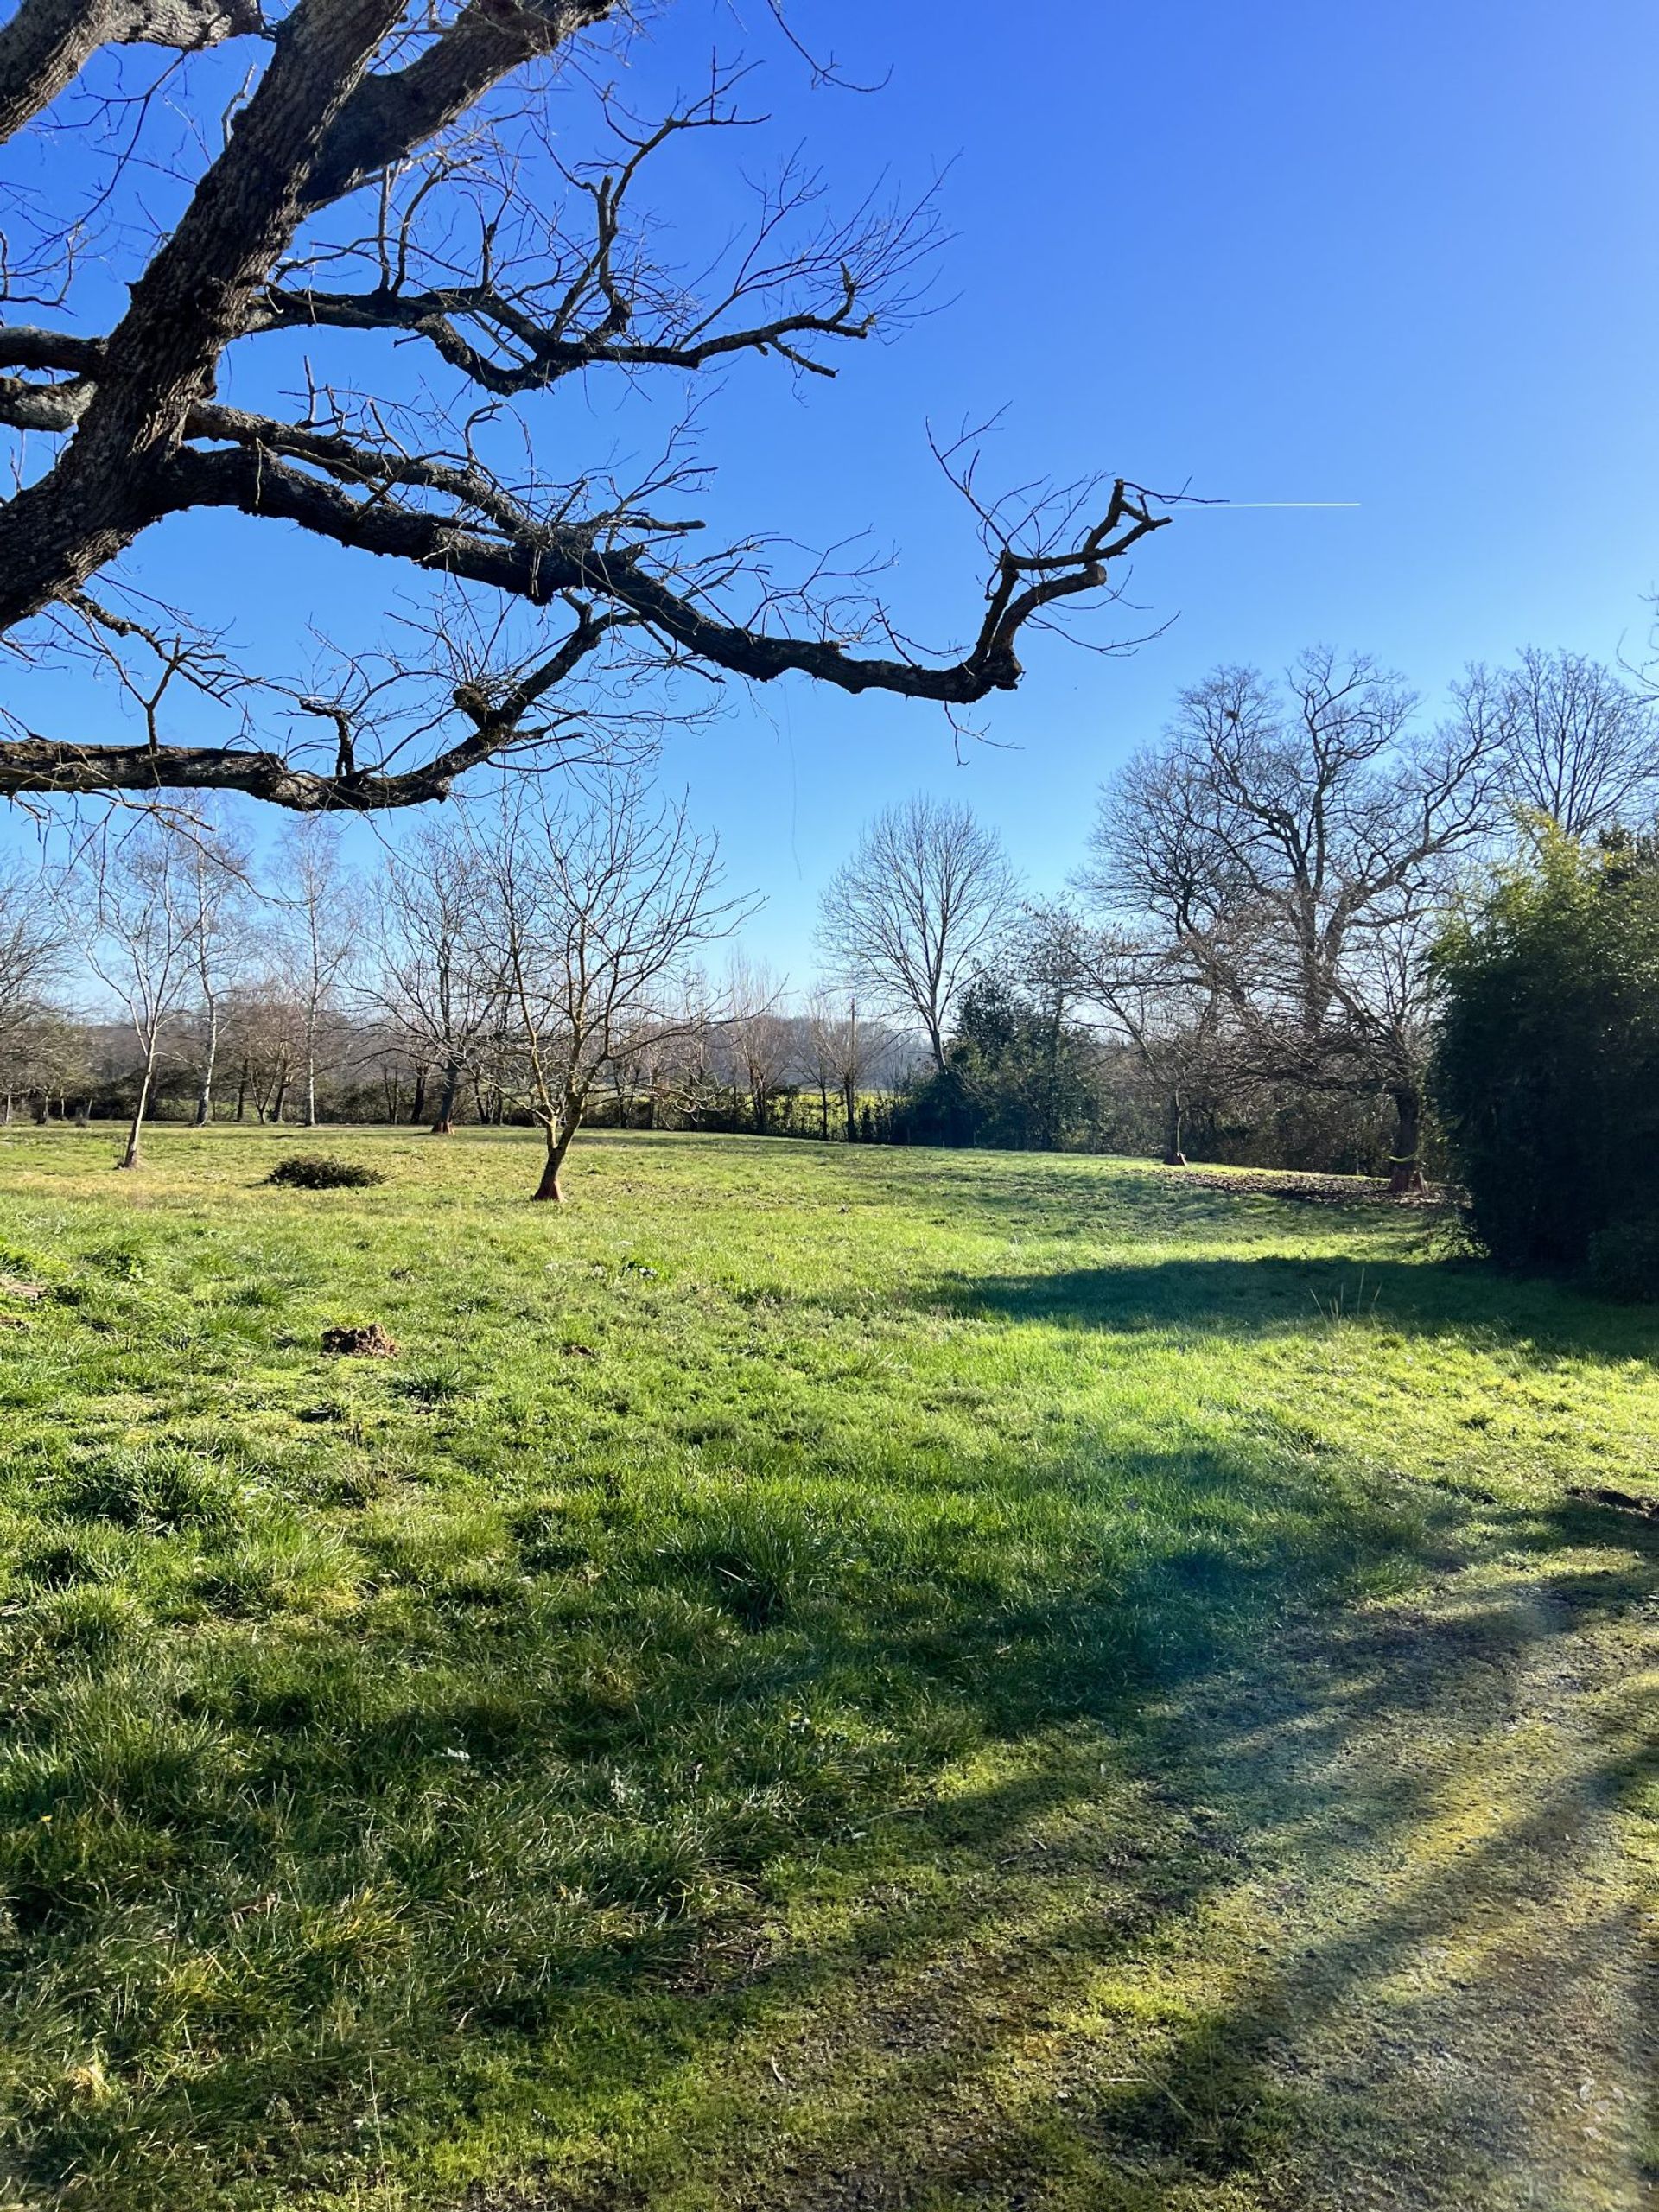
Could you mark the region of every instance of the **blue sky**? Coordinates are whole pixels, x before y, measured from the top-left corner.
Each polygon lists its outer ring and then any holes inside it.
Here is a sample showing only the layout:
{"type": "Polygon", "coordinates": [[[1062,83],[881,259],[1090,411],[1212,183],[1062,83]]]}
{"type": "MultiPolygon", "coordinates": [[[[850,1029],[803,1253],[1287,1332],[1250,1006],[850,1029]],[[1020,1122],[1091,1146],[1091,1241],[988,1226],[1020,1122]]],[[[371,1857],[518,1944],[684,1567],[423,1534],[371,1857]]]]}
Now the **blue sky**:
{"type": "MultiPolygon", "coordinates": [[[[812,87],[757,0],[673,0],[631,62],[632,97],[644,108],[696,78],[712,46],[759,54],[773,148],[802,143],[848,194],[883,172],[913,190],[938,175],[949,229],[936,311],[897,344],[848,352],[837,382],[797,388],[763,363],[738,369],[709,411],[714,518],[823,543],[863,530],[898,560],[887,589],[912,633],[943,638],[972,626],[981,578],[978,552],[928,453],[925,430],[1007,410],[986,466],[1006,480],[1101,468],[1217,499],[1357,501],[1347,510],[1185,510],[1138,559],[1128,610],[1106,615],[1101,637],[1170,626],[1130,658],[1101,658],[1034,639],[1026,687],[989,712],[989,738],[958,766],[948,728],[925,707],[824,696],[798,682],[736,699],[714,729],[673,741],[665,767],[726,842],[732,880],[768,897],[747,944],[804,981],[817,892],[874,807],[919,787],[965,798],[998,826],[1039,888],[1055,888],[1079,856],[1095,788],[1117,760],[1158,729],[1177,690],[1221,660],[1279,665],[1311,641],[1371,651],[1433,699],[1469,658],[1501,658],[1525,641],[1643,658],[1659,564],[1659,345],[1658,12],[1649,0],[1462,0],[1357,6],[1338,0],[1028,0],[1018,12],[980,0],[898,9],[859,0],[795,0],[791,20],[855,78],[887,80],[870,97],[812,87]]],[[[252,524],[193,521],[166,556],[173,575],[257,584],[253,627],[273,635],[354,594],[383,600],[385,574],[347,555],[280,564],[252,524]]],[[[724,192],[725,148],[690,154],[676,188],[724,192]]]]}
{"type": "MultiPolygon", "coordinates": [[[[1019,13],[969,5],[944,37],[938,10],[852,9],[835,43],[852,70],[893,69],[882,96],[830,109],[850,140],[841,157],[954,160],[945,187],[954,302],[904,343],[798,409],[766,408],[770,470],[810,492],[836,522],[883,515],[905,555],[899,585],[924,616],[974,583],[919,447],[918,425],[1007,404],[1009,473],[1102,464],[1151,483],[1234,499],[1357,499],[1354,511],[1186,511],[1138,560],[1134,596],[1168,632],[1127,660],[1035,647],[1026,688],[995,708],[988,749],[960,768],[923,709],[770,695],[752,722],[705,747],[693,787],[727,827],[735,862],[765,881],[780,954],[798,942],[799,916],[869,804],[916,785],[965,794],[1002,827],[1019,861],[1051,884],[1076,860],[1090,791],[1116,760],[1157,729],[1176,690],[1219,660],[1279,664],[1314,639],[1373,651],[1432,696],[1472,657],[1500,658],[1529,639],[1610,655],[1646,648],[1646,594],[1659,579],[1659,410],[1656,409],[1659,10],[1632,4],[1238,4],[1236,0],[1083,6],[1042,0],[1019,13]]],[[[768,464],[744,470],[764,498],[768,464]]]]}

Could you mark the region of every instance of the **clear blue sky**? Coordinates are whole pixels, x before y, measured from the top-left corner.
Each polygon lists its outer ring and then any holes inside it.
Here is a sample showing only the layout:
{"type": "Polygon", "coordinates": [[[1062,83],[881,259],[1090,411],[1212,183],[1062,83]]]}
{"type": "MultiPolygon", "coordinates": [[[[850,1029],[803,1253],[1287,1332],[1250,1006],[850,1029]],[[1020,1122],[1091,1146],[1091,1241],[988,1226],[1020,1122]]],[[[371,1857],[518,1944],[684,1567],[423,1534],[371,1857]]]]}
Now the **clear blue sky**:
{"type": "MultiPolygon", "coordinates": [[[[995,822],[1039,887],[1055,887],[1079,855],[1094,787],[1120,757],[1157,730],[1177,690],[1223,659],[1279,664],[1310,641],[1370,650],[1433,696],[1470,658],[1501,658],[1524,641],[1642,657],[1659,571],[1659,12],[1649,0],[1397,0],[1384,8],[1326,0],[1027,0],[1022,9],[793,0],[791,20],[855,77],[889,80],[871,98],[811,88],[758,1],[671,0],[632,67],[639,105],[694,79],[713,42],[762,54],[773,144],[803,142],[848,193],[883,170],[913,188],[945,168],[943,306],[897,345],[849,352],[838,382],[797,390],[762,363],[741,365],[709,415],[715,518],[822,543],[865,528],[899,556],[889,593],[912,634],[940,638],[970,626],[981,578],[978,555],[928,454],[924,429],[1007,410],[989,465],[1008,479],[1103,467],[1157,486],[1239,499],[1357,500],[1338,512],[1187,511],[1144,550],[1122,629],[1172,625],[1131,658],[1100,658],[1033,639],[1027,686],[991,712],[993,739],[957,767],[945,725],[924,707],[821,696],[798,682],[740,700],[714,731],[674,742],[667,767],[726,841],[733,880],[769,897],[747,944],[804,980],[816,893],[874,807],[919,787],[964,797],[995,822]]],[[[386,588],[385,572],[342,555],[275,577],[257,620],[281,628],[320,596],[386,588]]],[[[209,572],[258,555],[255,525],[195,522],[185,562],[209,572]]],[[[685,189],[722,190],[723,148],[681,168],[685,189]]]]}
{"type": "Polygon", "coordinates": [[[695,763],[694,786],[727,828],[735,863],[766,883],[779,950],[798,943],[802,912],[870,804],[917,785],[963,793],[1001,825],[1020,861],[1052,884],[1077,858],[1089,792],[1116,759],[1157,729],[1176,690],[1220,659],[1277,664],[1314,639],[1376,652],[1432,695],[1471,657],[1499,658],[1529,639],[1611,655],[1646,646],[1645,594],[1659,582],[1659,11],[1638,0],[1481,0],[1353,7],[1321,0],[1166,0],[1085,7],[1039,0],[1016,13],[976,3],[958,10],[849,8],[835,45],[855,73],[892,65],[889,89],[869,102],[813,100],[847,137],[841,159],[956,160],[946,185],[955,303],[903,343],[798,409],[777,401],[753,418],[769,450],[741,471],[764,502],[769,480],[800,486],[830,528],[891,517],[909,605],[942,620],[971,574],[919,447],[919,424],[1007,404],[1009,470],[1101,462],[1151,483],[1238,499],[1357,499],[1349,512],[1188,512],[1144,550],[1135,594],[1168,632],[1126,661],[1034,647],[1027,687],[995,709],[996,741],[959,770],[924,709],[771,694],[753,722],[723,734],[695,763]]]}

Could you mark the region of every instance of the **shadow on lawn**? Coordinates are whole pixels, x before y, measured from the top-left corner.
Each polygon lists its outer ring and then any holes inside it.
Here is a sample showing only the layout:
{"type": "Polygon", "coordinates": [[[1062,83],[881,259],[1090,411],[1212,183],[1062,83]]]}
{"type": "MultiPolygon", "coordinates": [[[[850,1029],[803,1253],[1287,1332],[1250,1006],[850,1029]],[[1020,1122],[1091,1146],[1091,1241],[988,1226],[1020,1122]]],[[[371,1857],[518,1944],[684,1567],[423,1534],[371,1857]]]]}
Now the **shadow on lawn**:
{"type": "Polygon", "coordinates": [[[479,2195],[478,2205],[599,2212],[665,2202],[693,2174],[735,2208],[1158,2207],[1221,2177],[1286,2170],[1306,2098],[1349,2091],[1285,2086],[1287,2039],[1373,1993],[1428,1941],[1454,1943],[1498,1912],[1554,1911],[1554,1979],[1575,1987],[1567,1937],[1597,1946],[1553,1837],[1612,1771],[1596,1745],[1465,1857],[1427,1854],[1397,1894],[1313,1902],[1295,1933],[1297,1885],[1362,1872],[1379,1849],[1412,1865],[1465,1772],[1509,1807],[1519,1747],[1496,1688],[1561,1634],[1653,1586],[1648,1525],[1602,1508],[1531,1517],[1502,1532],[1575,1580],[1559,1602],[1484,1596],[1448,1619],[1363,1609],[1309,1625],[1311,1605],[1413,1580],[1446,1556],[1465,1506],[1428,1491],[1405,1503],[1327,1457],[1316,1468],[1268,1443],[1137,1463],[1119,1503],[1078,1507],[1068,1465],[991,1456],[899,1516],[905,1469],[870,1469],[867,1503],[737,1477],[716,1502],[596,1470],[505,1512],[494,1554],[475,1524],[442,1558],[358,1535],[360,1571],[388,1602],[361,1619],[293,1618],[213,1560],[248,1538],[230,1502],[168,1493],[170,1519],[122,1517],[117,1487],[68,1489],[24,1567],[41,1592],[20,1630],[27,1755],[0,1799],[12,1920],[5,1932],[20,2173],[68,2205],[142,2212],[288,2202],[302,2184],[368,2173],[370,2121],[421,2175],[432,2145],[477,2125],[530,2192],[479,2195]],[[148,1543],[176,1548],[203,1589],[241,1594],[160,1664],[97,1606],[114,1564],[148,1543]],[[1243,1885],[1265,1885],[1265,1955],[1235,1904],[1243,1885]],[[542,2181],[523,2114],[546,2105],[542,2181]]]}
{"type": "Polygon", "coordinates": [[[1623,1515],[1570,1513],[1516,1528],[1543,1572],[1431,1612],[1408,1605],[1284,1625],[1259,1659],[1172,1684],[1104,1784],[1097,1743],[1068,1738],[1042,1776],[957,1801],[919,1834],[954,1878],[900,1910],[882,1898],[836,1944],[750,1976],[749,2102],[743,2119],[766,2155],[739,2163],[731,2202],[794,2212],[842,2212],[842,2207],[1058,2206],[1145,2212],[1191,2205],[1382,2206],[1474,2212],[1538,2202],[1608,2212],[1643,2201],[1641,2095],[1659,2051],[1637,1933],[1607,1872],[1609,1808],[1655,1772],[1653,1742],[1638,1689],[1601,1700],[1571,1639],[1583,1613],[1549,1564],[1553,1552],[1592,1544],[1602,1563],[1569,1568],[1569,1582],[1600,1575],[1617,1605],[1659,1592],[1659,1541],[1623,1515]]]}
{"type": "Polygon", "coordinates": [[[968,1317],[1001,1317],[1087,1331],[1197,1330],[1252,1338],[1355,1320],[1427,1336],[1497,1335],[1542,1357],[1651,1363],[1659,1352],[1653,1309],[1605,1304],[1547,1282],[1507,1280],[1479,1262],[1405,1262],[1361,1252],[1351,1257],[1179,1259],[1044,1274],[947,1277],[925,1294],[924,1303],[946,1306],[968,1317]]]}

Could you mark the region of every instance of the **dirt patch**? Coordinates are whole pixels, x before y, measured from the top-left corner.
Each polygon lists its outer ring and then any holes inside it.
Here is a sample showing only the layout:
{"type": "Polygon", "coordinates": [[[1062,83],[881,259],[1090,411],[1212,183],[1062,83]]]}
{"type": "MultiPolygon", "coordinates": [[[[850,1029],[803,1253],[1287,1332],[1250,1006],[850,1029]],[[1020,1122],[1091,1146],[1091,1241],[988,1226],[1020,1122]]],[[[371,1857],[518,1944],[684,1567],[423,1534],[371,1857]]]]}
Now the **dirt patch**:
{"type": "Polygon", "coordinates": [[[1387,1179],[1355,1177],[1262,1170],[1214,1172],[1190,1168],[1178,1171],[1183,1182],[1236,1195],[1263,1195],[1316,1205],[1385,1205],[1394,1207],[1445,1208],[1459,1205],[1463,1195],[1455,1185],[1427,1183],[1419,1191],[1392,1194],[1387,1179]]]}
{"type": "Polygon", "coordinates": [[[399,1348],[396,1341],[378,1321],[354,1327],[332,1327],[322,1333],[321,1346],[324,1352],[340,1356],[386,1357],[397,1357],[399,1348]]]}
{"type": "Polygon", "coordinates": [[[1579,1486],[1569,1488],[1567,1495],[1576,1502],[1596,1504],[1611,1510],[1638,1515],[1659,1521],[1659,1501],[1643,1498],[1617,1489],[1579,1486]]]}

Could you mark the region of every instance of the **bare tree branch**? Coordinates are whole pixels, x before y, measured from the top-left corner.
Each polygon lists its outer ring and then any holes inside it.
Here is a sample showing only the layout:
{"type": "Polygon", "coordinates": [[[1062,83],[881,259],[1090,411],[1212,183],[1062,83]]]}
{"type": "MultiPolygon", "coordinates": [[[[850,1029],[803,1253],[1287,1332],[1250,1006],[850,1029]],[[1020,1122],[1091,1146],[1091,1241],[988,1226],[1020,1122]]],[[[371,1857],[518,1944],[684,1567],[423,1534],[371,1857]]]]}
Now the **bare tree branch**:
{"type": "MultiPolygon", "coordinates": [[[[685,503],[705,476],[683,424],[630,488],[613,465],[546,480],[531,407],[576,373],[696,378],[743,359],[830,375],[833,350],[911,312],[937,229],[930,204],[891,209],[873,197],[839,223],[818,213],[819,181],[795,161],[754,189],[754,213],[691,275],[660,265],[634,196],[687,135],[747,127],[734,100],[742,71],[715,68],[704,92],[648,124],[601,93],[602,157],[582,160],[555,143],[543,88],[506,81],[623,14],[621,0],[467,0],[450,14],[400,0],[300,0],[271,30],[246,0],[100,0],[79,11],[28,0],[0,35],[82,55],[114,39],[157,40],[181,48],[257,31],[263,63],[220,121],[149,156],[182,189],[183,210],[137,272],[124,313],[101,335],[33,321],[0,328],[0,427],[15,437],[16,491],[0,505],[0,631],[18,666],[57,652],[128,550],[183,515],[223,511],[391,562],[487,631],[485,602],[557,626],[444,691],[440,651],[420,715],[370,727],[334,700],[302,711],[292,743],[253,723],[253,699],[317,700],[315,684],[246,675],[242,729],[214,744],[171,715],[215,624],[181,625],[173,660],[149,639],[163,681],[122,677],[122,703],[143,722],[143,742],[129,745],[89,700],[80,727],[53,731],[21,691],[3,702],[0,797],[233,789],[303,813],[393,808],[443,798],[468,771],[511,753],[556,761],[593,740],[596,721],[644,713],[685,671],[764,683],[793,674],[852,695],[875,690],[963,710],[1020,682],[1022,636],[1116,594],[1119,564],[1167,518],[1125,480],[1087,493],[985,499],[959,447],[942,455],[971,507],[989,563],[982,606],[967,638],[922,651],[872,594],[868,571],[838,574],[827,556],[791,578],[759,537],[713,542],[685,503]],[[257,409],[220,397],[225,369],[303,330],[327,347],[291,416],[287,394],[257,409]],[[418,340],[437,383],[393,400],[385,349],[418,340]],[[356,391],[333,380],[363,354],[366,383],[356,391]]],[[[147,93],[133,103],[132,149],[159,130],[147,93]]]]}
{"type": "Polygon", "coordinates": [[[111,44],[147,44],[189,51],[260,31],[264,24],[257,0],[23,0],[0,29],[0,142],[9,138],[54,101],[71,84],[100,47],[111,44]]]}

